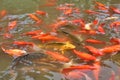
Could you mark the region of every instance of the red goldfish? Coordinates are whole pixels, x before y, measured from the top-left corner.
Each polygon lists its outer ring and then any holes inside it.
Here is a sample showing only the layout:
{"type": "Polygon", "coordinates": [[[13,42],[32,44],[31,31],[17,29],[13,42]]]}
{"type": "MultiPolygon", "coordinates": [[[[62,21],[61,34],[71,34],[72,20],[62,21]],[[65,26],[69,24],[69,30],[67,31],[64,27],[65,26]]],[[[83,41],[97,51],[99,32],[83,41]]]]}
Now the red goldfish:
{"type": "Polygon", "coordinates": [[[100,44],[105,44],[105,42],[99,40],[91,39],[86,39],[88,40],[84,40],[89,43],[100,44]]]}
{"type": "Polygon", "coordinates": [[[114,38],[114,37],[110,39],[110,42],[114,44],[120,44],[120,38],[114,38]]]}
{"type": "Polygon", "coordinates": [[[109,8],[110,14],[115,14],[113,13],[120,14],[120,9],[115,8],[117,7],[110,6],[109,8]]]}
{"type": "Polygon", "coordinates": [[[80,58],[87,61],[92,60],[96,60],[96,57],[84,52],[81,52],[74,49],[73,52],[75,54],[80,58]]]}
{"type": "Polygon", "coordinates": [[[83,46],[90,51],[93,55],[100,56],[104,54],[98,49],[91,46],[83,46]]]}
{"type": "Polygon", "coordinates": [[[114,27],[120,26],[120,21],[114,21],[116,22],[112,22],[110,25],[111,28],[114,27]]]}
{"type": "Polygon", "coordinates": [[[96,67],[88,65],[81,65],[77,66],[73,66],[66,68],[65,67],[62,71],[62,73],[67,73],[73,70],[92,70],[96,69],[96,67]]]}
{"type": "Polygon", "coordinates": [[[101,23],[98,27],[98,31],[103,34],[105,34],[105,31],[103,27],[105,24],[106,23],[101,23]]]}
{"type": "Polygon", "coordinates": [[[120,45],[118,44],[119,45],[115,45],[104,47],[106,48],[101,49],[101,52],[107,54],[107,53],[111,53],[120,51],[120,45]]]}
{"type": "Polygon", "coordinates": [[[18,49],[10,49],[6,50],[2,47],[1,47],[3,51],[11,56],[13,56],[14,58],[25,55],[28,53],[26,51],[18,49]]]}
{"type": "Polygon", "coordinates": [[[56,60],[63,62],[69,62],[70,61],[69,58],[66,57],[58,53],[58,52],[46,51],[45,53],[52,57],[56,60]]]}

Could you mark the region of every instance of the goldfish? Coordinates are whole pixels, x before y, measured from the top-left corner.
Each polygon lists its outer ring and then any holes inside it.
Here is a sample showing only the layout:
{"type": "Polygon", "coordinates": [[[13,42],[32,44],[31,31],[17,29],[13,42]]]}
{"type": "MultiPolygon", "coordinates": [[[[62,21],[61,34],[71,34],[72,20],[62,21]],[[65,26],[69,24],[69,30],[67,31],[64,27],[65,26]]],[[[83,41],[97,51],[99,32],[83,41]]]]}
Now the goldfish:
{"type": "Polygon", "coordinates": [[[103,27],[105,24],[106,23],[101,23],[98,27],[98,31],[103,34],[105,34],[105,31],[103,27]]]}
{"type": "Polygon", "coordinates": [[[4,33],[3,36],[3,38],[8,39],[9,38],[13,38],[13,34],[8,33],[4,33]]]}
{"type": "Polygon", "coordinates": [[[48,14],[47,13],[43,11],[39,10],[37,10],[36,13],[37,14],[44,16],[48,14]]]}
{"type": "Polygon", "coordinates": [[[93,65],[96,69],[93,70],[93,75],[94,73],[95,80],[99,80],[99,76],[101,67],[100,65],[100,61],[97,61],[93,63],[93,65]]]}
{"type": "Polygon", "coordinates": [[[103,41],[98,40],[94,39],[86,39],[88,40],[84,40],[89,43],[100,44],[105,44],[105,42],[103,41]]]}
{"type": "Polygon", "coordinates": [[[109,10],[110,14],[115,14],[113,13],[120,14],[120,9],[115,8],[117,7],[109,6],[109,10]]]}
{"type": "Polygon", "coordinates": [[[3,18],[7,13],[7,11],[5,10],[1,10],[0,13],[0,18],[3,18]]]}
{"type": "Polygon", "coordinates": [[[73,24],[81,25],[83,28],[85,26],[85,22],[84,19],[75,19],[71,21],[69,21],[73,24]]]}
{"type": "Polygon", "coordinates": [[[73,13],[73,9],[69,8],[71,9],[68,9],[64,11],[64,15],[69,15],[73,13]]]}
{"type": "Polygon", "coordinates": [[[95,61],[96,59],[96,57],[84,52],[82,52],[78,51],[74,49],[72,50],[74,54],[75,54],[80,58],[86,61],[91,61],[91,60],[95,61]]]}
{"type": "Polygon", "coordinates": [[[77,33],[81,33],[91,35],[96,35],[97,33],[97,31],[95,30],[81,30],[77,33]]]}
{"type": "Polygon", "coordinates": [[[33,30],[35,31],[31,31],[21,34],[24,35],[29,35],[34,36],[38,35],[43,31],[39,30],[33,30]]]}
{"type": "Polygon", "coordinates": [[[110,40],[111,43],[116,44],[120,44],[120,38],[116,38],[112,37],[110,40]]]}
{"type": "Polygon", "coordinates": [[[116,22],[112,22],[110,25],[111,28],[120,26],[120,21],[114,21],[116,22]]]}
{"type": "Polygon", "coordinates": [[[68,21],[66,20],[62,20],[64,21],[59,21],[56,23],[51,25],[52,29],[53,32],[57,32],[55,31],[60,27],[67,25],[68,21]]]}
{"type": "Polygon", "coordinates": [[[63,54],[65,50],[67,50],[74,49],[76,46],[72,44],[68,41],[66,42],[60,42],[52,43],[48,43],[44,45],[40,46],[40,47],[44,48],[42,47],[49,48],[53,48],[59,50],[60,50],[63,54]]]}
{"type": "Polygon", "coordinates": [[[23,46],[28,45],[33,46],[35,44],[32,42],[20,41],[14,41],[13,43],[14,45],[23,46]]]}
{"type": "Polygon", "coordinates": [[[92,15],[97,14],[99,14],[99,12],[97,12],[90,10],[85,10],[85,12],[92,15]]]}
{"type": "Polygon", "coordinates": [[[102,53],[106,54],[110,54],[111,53],[120,51],[120,45],[118,44],[116,45],[109,46],[102,48],[104,49],[100,49],[102,53]]]}
{"type": "Polygon", "coordinates": [[[38,23],[42,23],[42,20],[35,15],[33,14],[28,14],[29,17],[38,23]]]}
{"type": "Polygon", "coordinates": [[[92,70],[96,69],[96,67],[88,65],[80,65],[76,66],[72,66],[67,68],[63,68],[61,72],[63,73],[67,73],[74,70],[92,70]]]}
{"type": "Polygon", "coordinates": [[[7,50],[2,47],[1,47],[4,52],[13,57],[16,58],[27,54],[28,53],[24,50],[16,49],[7,49],[7,50]]]}
{"type": "Polygon", "coordinates": [[[99,2],[95,1],[96,6],[95,7],[101,10],[108,10],[108,8],[103,4],[99,2]]]}
{"type": "Polygon", "coordinates": [[[70,80],[79,80],[77,79],[82,80],[84,76],[85,80],[92,80],[87,74],[79,70],[74,70],[76,71],[72,71],[66,74],[64,74],[65,78],[65,79],[70,80]]]}
{"type": "Polygon", "coordinates": [[[9,22],[7,29],[7,31],[12,30],[17,26],[17,21],[15,20],[16,21],[9,22]]]}
{"type": "Polygon", "coordinates": [[[34,36],[31,38],[41,40],[43,43],[47,41],[65,41],[65,38],[62,38],[62,39],[52,35],[43,35],[45,36],[40,36],[36,37],[38,36],[34,37],[34,36]]]}
{"type": "Polygon", "coordinates": [[[93,55],[100,56],[104,54],[98,49],[92,46],[83,46],[90,51],[93,55]]]}
{"type": "Polygon", "coordinates": [[[69,58],[66,57],[57,52],[47,51],[44,53],[47,54],[52,57],[56,60],[63,62],[69,62],[70,61],[69,58]]]}

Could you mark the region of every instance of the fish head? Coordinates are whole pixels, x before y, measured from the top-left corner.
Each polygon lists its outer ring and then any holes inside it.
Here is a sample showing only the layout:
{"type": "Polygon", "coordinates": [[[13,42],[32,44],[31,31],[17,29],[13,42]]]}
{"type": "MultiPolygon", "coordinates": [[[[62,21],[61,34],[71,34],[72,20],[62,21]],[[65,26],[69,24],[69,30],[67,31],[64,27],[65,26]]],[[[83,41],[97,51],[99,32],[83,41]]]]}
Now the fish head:
{"type": "Polygon", "coordinates": [[[64,49],[74,49],[75,47],[76,46],[70,43],[71,42],[66,42],[64,46],[64,49]]]}

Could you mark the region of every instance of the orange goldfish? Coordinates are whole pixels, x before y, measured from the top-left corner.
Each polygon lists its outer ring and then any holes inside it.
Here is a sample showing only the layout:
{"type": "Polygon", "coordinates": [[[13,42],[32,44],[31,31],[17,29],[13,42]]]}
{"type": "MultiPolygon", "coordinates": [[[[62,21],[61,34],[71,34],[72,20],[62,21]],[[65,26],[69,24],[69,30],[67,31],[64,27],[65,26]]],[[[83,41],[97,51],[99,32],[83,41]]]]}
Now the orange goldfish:
{"type": "Polygon", "coordinates": [[[73,9],[70,8],[64,11],[64,15],[69,15],[73,13],[73,9]]]}
{"type": "Polygon", "coordinates": [[[32,14],[27,15],[32,19],[38,23],[42,23],[42,20],[35,15],[33,14],[32,14]]]}
{"type": "Polygon", "coordinates": [[[12,57],[16,58],[20,56],[26,55],[28,53],[26,51],[18,49],[9,49],[7,50],[2,47],[1,47],[3,51],[11,56],[14,56],[12,57]]]}
{"type": "Polygon", "coordinates": [[[97,31],[95,30],[81,30],[77,32],[75,30],[75,33],[81,33],[91,35],[96,35],[97,33],[97,31]]]}
{"type": "Polygon", "coordinates": [[[104,54],[116,52],[120,51],[120,45],[118,44],[119,45],[114,45],[105,47],[102,49],[100,49],[102,53],[106,53],[104,54]]]}
{"type": "Polygon", "coordinates": [[[83,46],[90,51],[93,55],[100,56],[104,54],[98,49],[94,47],[90,46],[83,46]]]}
{"type": "Polygon", "coordinates": [[[69,62],[70,61],[69,58],[66,57],[58,53],[58,52],[46,51],[45,53],[57,60],[63,62],[69,62]]]}
{"type": "Polygon", "coordinates": [[[79,65],[77,66],[73,66],[66,68],[62,69],[62,73],[67,73],[73,70],[92,70],[96,69],[96,67],[88,65],[79,65]]]}
{"type": "Polygon", "coordinates": [[[93,75],[94,73],[95,80],[99,80],[100,67],[100,61],[97,61],[92,65],[97,68],[93,70],[93,75]]]}
{"type": "Polygon", "coordinates": [[[57,29],[60,27],[67,25],[68,21],[66,20],[62,20],[64,21],[59,21],[56,23],[52,25],[52,28],[53,32],[56,32],[56,28],[57,29]]]}
{"type": "Polygon", "coordinates": [[[99,14],[99,12],[97,12],[90,10],[86,10],[84,11],[88,14],[94,15],[95,14],[99,14]]]}
{"type": "Polygon", "coordinates": [[[12,30],[17,26],[17,21],[11,21],[13,22],[9,22],[7,29],[7,31],[12,30]]]}
{"type": "Polygon", "coordinates": [[[21,34],[24,35],[28,35],[35,36],[41,33],[43,31],[39,30],[35,30],[33,31],[28,32],[21,34]]]}
{"type": "Polygon", "coordinates": [[[2,10],[1,12],[0,10],[0,18],[3,18],[7,13],[7,11],[6,10],[2,10]]]}
{"type": "Polygon", "coordinates": [[[31,38],[41,40],[43,43],[47,41],[55,41],[53,40],[58,41],[66,41],[66,38],[59,38],[55,36],[51,35],[47,35],[43,36],[35,36],[34,38],[34,36],[31,38]]]}
{"type": "Polygon", "coordinates": [[[101,10],[107,10],[108,8],[103,4],[99,2],[95,1],[96,6],[95,7],[101,10]]]}
{"type": "Polygon", "coordinates": [[[21,41],[14,41],[13,43],[14,45],[23,46],[28,45],[33,46],[35,44],[33,42],[29,42],[21,41]]]}
{"type": "Polygon", "coordinates": [[[47,15],[47,13],[43,11],[38,10],[37,9],[36,14],[43,15],[43,16],[47,15]]]}
{"type": "Polygon", "coordinates": [[[81,52],[74,49],[73,52],[75,54],[80,58],[87,61],[94,60],[95,62],[96,58],[96,57],[84,52],[81,52]]]}
{"type": "Polygon", "coordinates": [[[77,19],[70,21],[72,24],[82,25],[80,26],[84,27],[85,26],[85,22],[84,19],[77,19]]]}
{"type": "Polygon", "coordinates": [[[84,40],[89,43],[100,44],[105,44],[105,42],[103,41],[92,39],[86,39],[88,40],[84,40]]]}

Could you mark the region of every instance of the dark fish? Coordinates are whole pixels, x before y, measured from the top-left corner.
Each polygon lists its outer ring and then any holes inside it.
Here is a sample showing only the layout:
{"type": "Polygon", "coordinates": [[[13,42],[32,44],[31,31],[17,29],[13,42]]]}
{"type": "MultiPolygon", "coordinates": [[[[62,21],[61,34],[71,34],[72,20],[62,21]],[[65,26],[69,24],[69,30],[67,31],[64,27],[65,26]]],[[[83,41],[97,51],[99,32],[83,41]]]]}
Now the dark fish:
{"type": "Polygon", "coordinates": [[[66,36],[70,37],[70,38],[73,42],[77,44],[81,44],[82,41],[76,36],[73,34],[64,30],[61,30],[62,33],[66,34],[66,36]]]}

